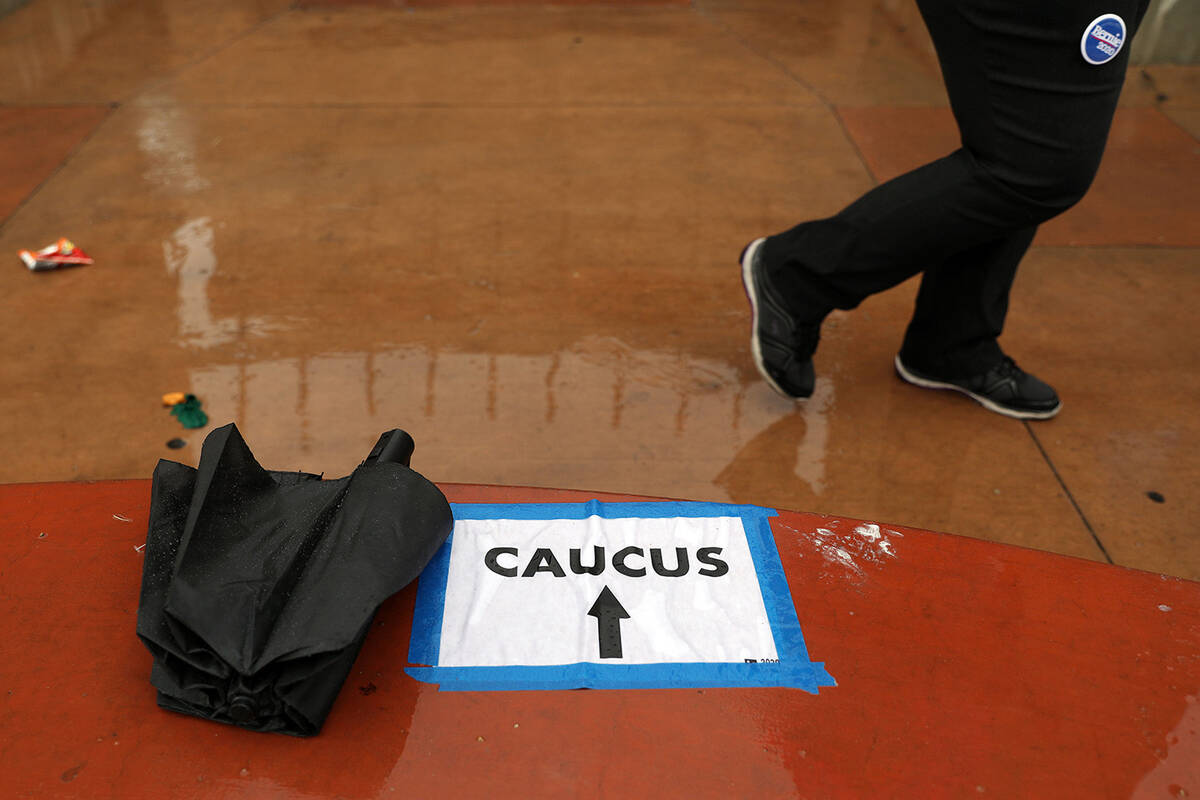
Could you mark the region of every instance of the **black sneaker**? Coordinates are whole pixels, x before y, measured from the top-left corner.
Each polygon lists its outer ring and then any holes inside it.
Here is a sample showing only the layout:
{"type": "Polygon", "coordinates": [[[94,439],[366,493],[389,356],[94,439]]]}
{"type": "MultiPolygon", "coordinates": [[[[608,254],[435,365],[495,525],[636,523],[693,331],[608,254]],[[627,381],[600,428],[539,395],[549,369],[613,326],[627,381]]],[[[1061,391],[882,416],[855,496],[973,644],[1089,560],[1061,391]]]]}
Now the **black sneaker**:
{"type": "Polygon", "coordinates": [[[903,380],[920,387],[936,389],[950,389],[967,395],[992,411],[1016,419],[1049,419],[1059,412],[1062,405],[1054,389],[1034,376],[1021,370],[1012,359],[1006,356],[999,364],[981,375],[961,379],[936,377],[921,373],[905,365],[898,354],[894,362],[897,373],[903,380]]]}
{"type": "Polygon", "coordinates": [[[812,395],[815,383],[815,372],[811,358],[818,344],[820,324],[802,323],[786,311],[766,279],[762,266],[761,249],[766,239],[760,238],[753,241],[744,249],[740,258],[743,282],[753,313],[751,348],[755,365],[768,384],[780,394],[793,399],[807,398],[812,395]]]}

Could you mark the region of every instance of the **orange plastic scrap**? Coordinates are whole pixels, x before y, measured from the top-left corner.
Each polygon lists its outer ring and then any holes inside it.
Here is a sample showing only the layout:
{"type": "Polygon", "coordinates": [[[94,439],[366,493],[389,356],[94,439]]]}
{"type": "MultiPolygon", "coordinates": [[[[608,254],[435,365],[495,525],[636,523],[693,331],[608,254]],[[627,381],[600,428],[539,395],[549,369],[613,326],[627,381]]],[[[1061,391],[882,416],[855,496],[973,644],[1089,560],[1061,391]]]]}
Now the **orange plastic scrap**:
{"type": "Polygon", "coordinates": [[[36,251],[22,250],[17,253],[21,259],[31,271],[40,271],[56,269],[62,267],[92,264],[94,260],[67,238],[60,238],[56,243],[36,251]]]}
{"type": "Polygon", "coordinates": [[[164,407],[171,407],[183,403],[186,398],[186,394],[183,392],[173,392],[162,395],[162,401],[164,407]]]}

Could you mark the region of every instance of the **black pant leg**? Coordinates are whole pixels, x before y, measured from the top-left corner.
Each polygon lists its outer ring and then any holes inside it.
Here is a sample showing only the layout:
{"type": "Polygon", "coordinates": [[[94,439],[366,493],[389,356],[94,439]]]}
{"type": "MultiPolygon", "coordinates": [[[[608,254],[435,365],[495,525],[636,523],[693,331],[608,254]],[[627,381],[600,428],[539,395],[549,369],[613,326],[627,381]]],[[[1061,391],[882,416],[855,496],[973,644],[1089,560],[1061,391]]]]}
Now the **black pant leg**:
{"type": "MultiPolygon", "coordinates": [[[[1016,256],[1012,264],[996,258],[1000,274],[1011,274],[1024,249],[1010,245],[1016,237],[1073,205],[1085,193],[1098,166],[1124,75],[1129,44],[1108,65],[1090,65],[1080,55],[1080,39],[1089,21],[1106,12],[1119,13],[1132,24],[1144,10],[1146,0],[1086,0],[1046,3],[1041,0],[918,0],[937,49],[952,106],[962,134],[962,149],[877,187],[832,218],[805,223],[768,239],[763,252],[768,275],[797,315],[817,321],[833,308],[853,308],[868,296],[895,285],[922,270],[971,264],[970,252],[994,242],[1007,242],[1002,252],[1016,256]]],[[[930,299],[950,292],[931,292],[930,299]]]]}
{"type": "Polygon", "coordinates": [[[1010,291],[1020,261],[1033,239],[1037,227],[1029,226],[1002,239],[970,248],[923,272],[912,319],[907,328],[900,354],[906,365],[925,373],[948,377],[967,377],[985,372],[1004,357],[997,340],[1002,331],[1008,308],[1010,291]]]}
{"type": "MultiPolygon", "coordinates": [[[[984,372],[1004,356],[997,340],[1002,332],[1009,302],[1009,295],[1018,266],[1034,237],[1037,228],[1032,226],[1007,236],[954,254],[946,262],[924,269],[912,320],[909,324],[900,353],[907,365],[925,372],[948,377],[963,377],[984,372]]],[[[957,91],[964,120],[964,141],[974,141],[972,109],[962,91],[957,91]]],[[[1141,2],[1132,21],[1133,30],[1139,24],[1147,3],[1141,2]]],[[[986,137],[976,145],[982,151],[991,144],[986,137]]],[[[926,8],[937,4],[927,1],[926,8]]]]}

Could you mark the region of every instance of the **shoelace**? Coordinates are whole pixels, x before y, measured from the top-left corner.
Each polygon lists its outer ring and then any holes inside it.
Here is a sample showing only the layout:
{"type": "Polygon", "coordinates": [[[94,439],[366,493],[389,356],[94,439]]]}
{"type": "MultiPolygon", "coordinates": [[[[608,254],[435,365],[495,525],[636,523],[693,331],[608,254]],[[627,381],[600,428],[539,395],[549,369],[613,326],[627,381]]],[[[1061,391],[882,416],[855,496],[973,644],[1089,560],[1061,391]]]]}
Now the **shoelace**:
{"type": "Polygon", "coordinates": [[[1018,379],[1024,375],[1024,373],[1011,357],[1005,355],[1003,359],[992,371],[997,378],[1011,378],[1018,379]]]}

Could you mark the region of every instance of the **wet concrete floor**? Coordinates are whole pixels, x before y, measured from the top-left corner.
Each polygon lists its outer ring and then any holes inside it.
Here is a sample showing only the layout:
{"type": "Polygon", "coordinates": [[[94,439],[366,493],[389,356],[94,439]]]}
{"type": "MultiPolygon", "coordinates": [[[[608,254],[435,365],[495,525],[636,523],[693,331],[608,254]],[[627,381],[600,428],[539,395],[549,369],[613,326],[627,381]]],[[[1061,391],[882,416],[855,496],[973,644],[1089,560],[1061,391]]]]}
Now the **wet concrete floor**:
{"type": "Polygon", "coordinates": [[[197,393],[214,426],[235,420],[265,466],[343,475],[384,430],[403,426],[417,439],[414,466],[433,480],[559,487],[755,504],[894,522],[1200,579],[1199,493],[1200,299],[1200,70],[1172,64],[1131,68],[1103,168],[1087,200],[1042,230],[1018,277],[1004,347],[1060,390],[1065,410],[1053,421],[1027,424],[992,415],[968,400],[901,384],[890,367],[916,290],[912,282],[829,319],[817,359],[817,393],[799,406],[770,392],[748,354],[749,313],[735,260],[747,240],[838,209],[875,183],[953,149],[956,138],[930,44],[909,1],[700,0],[687,4],[535,6],[340,3],[34,0],[0,18],[0,360],[0,483],[149,476],[159,457],[195,463],[206,429],[185,432],[159,401],[165,391],[197,393]],[[30,274],[14,254],[69,236],[97,259],[94,267],[30,274]]]}

